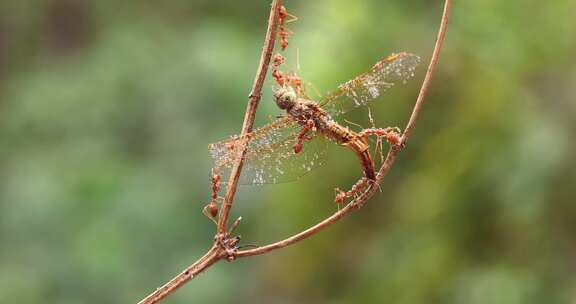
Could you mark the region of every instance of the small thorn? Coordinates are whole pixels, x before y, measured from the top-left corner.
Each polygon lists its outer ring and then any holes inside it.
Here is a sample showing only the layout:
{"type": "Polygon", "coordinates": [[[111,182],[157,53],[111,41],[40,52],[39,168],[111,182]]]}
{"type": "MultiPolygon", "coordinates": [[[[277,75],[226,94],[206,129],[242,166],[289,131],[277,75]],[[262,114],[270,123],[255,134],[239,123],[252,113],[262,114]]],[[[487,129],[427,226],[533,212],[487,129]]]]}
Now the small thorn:
{"type": "Polygon", "coordinates": [[[239,225],[242,219],[242,217],[241,216],[236,219],[236,220],[233,224],[230,230],[230,234],[232,234],[236,229],[239,225]]]}

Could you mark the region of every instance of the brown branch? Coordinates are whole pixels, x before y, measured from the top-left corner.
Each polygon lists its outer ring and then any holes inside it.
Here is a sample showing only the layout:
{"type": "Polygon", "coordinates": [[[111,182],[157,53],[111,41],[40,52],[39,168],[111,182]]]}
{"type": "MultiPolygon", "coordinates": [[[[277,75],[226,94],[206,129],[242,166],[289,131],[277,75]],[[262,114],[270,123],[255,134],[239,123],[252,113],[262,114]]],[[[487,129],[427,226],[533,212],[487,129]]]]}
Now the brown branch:
{"type": "Polygon", "coordinates": [[[451,6],[451,0],[445,0],[443,12],[433,53],[424,79],[418,96],[411,115],[401,139],[400,144],[391,147],[376,177],[376,181],[369,186],[361,195],[350,202],[343,208],[317,224],[303,231],[285,239],[268,245],[246,250],[241,250],[235,253],[235,257],[243,257],[259,255],[294,244],[315,234],[326,228],[364,205],[368,200],[379,188],[379,184],[387,174],[391,168],[397,156],[414,129],[417,118],[431,83],[432,76],[437,65],[441,48],[443,43],[446,31],[448,18],[451,6]]]}
{"type": "MultiPolygon", "coordinates": [[[[252,89],[249,95],[249,99],[240,136],[245,135],[252,131],[253,125],[255,118],[256,109],[261,98],[261,91],[269,65],[276,39],[276,33],[279,20],[279,11],[281,4],[281,0],[273,0],[268,23],[268,27],[259,65],[252,89]]],[[[232,168],[223,203],[220,212],[217,225],[217,232],[220,236],[226,234],[230,211],[233,203],[243,165],[243,162],[246,151],[246,146],[244,146],[237,156],[235,164],[232,168]]]]}
{"type": "Polygon", "coordinates": [[[372,183],[360,196],[349,203],[343,208],[317,224],[303,231],[283,240],[264,246],[246,250],[241,250],[235,253],[235,257],[244,257],[264,254],[277,249],[283,248],[296,243],[309,237],[317,233],[351,213],[353,211],[358,209],[379,189],[378,184],[388,172],[394,161],[396,156],[400,150],[396,148],[391,148],[376,178],[376,182],[372,183]]]}
{"type": "Polygon", "coordinates": [[[413,132],[420,111],[424,100],[426,96],[431,83],[432,77],[438,62],[441,49],[445,36],[447,27],[448,19],[451,7],[451,0],[445,0],[444,8],[432,56],[424,79],[418,96],[409,120],[404,130],[401,143],[405,144],[407,140],[413,132]]]}
{"type": "Polygon", "coordinates": [[[147,304],[156,303],[160,301],[171,294],[190,280],[195,277],[220,259],[219,254],[219,246],[213,245],[204,256],[203,256],[187,268],[164,285],[156,290],[138,303],[139,304],[147,304]]]}
{"type": "MultiPolygon", "coordinates": [[[[230,257],[230,248],[235,246],[238,240],[228,238],[227,226],[230,212],[238,184],[240,175],[242,169],[244,156],[247,148],[244,146],[237,156],[236,161],[232,169],[227,188],[224,201],[219,216],[217,224],[217,232],[214,243],[207,253],[168,282],[139,302],[139,304],[152,304],[160,301],[171,294],[190,280],[221,259],[230,257]]],[[[257,107],[261,98],[261,92],[268,69],[276,39],[276,33],[279,21],[279,13],[281,5],[281,0],[273,0],[272,2],[267,29],[259,64],[252,88],[249,95],[247,107],[241,132],[242,136],[252,131],[257,107]]]]}

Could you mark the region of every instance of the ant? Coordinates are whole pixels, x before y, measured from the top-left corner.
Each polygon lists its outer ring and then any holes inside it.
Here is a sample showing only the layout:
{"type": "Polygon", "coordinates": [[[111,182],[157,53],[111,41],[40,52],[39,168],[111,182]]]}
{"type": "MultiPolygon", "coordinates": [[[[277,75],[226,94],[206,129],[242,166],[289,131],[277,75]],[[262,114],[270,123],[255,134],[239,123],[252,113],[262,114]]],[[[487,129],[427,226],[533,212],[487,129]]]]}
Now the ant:
{"type": "Polygon", "coordinates": [[[202,213],[216,223],[215,219],[218,213],[218,207],[217,203],[220,199],[218,194],[220,190],[220,186],[221,176],[213,172],[211,176],[211,200],[203,209],[202,213]]]}
{"type": "Polygon", "coordinates": [[[288,38],[293,35],[292,31],[286,27],[286,23],[297,21],[298,17],[289,13],[288,12],[285,6],[281,5],[279,13],[279,29],[278,36],[280,39],[281,50],[285,50],[289,43],[288,38]]]}

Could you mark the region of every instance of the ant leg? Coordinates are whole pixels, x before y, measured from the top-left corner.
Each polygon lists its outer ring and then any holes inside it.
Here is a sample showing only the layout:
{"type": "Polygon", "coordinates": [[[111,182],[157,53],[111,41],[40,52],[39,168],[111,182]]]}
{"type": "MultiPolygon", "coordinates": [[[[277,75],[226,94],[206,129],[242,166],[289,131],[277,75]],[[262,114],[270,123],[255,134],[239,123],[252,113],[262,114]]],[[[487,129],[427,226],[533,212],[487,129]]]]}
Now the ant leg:
{"type": "MultiPolygon", "coordinates": [[[[377,136],[376,139],[375,152],[375,156],[376,154],[380,156],[380,163],[382,164],[384,161],[383,142],[381,137],[377,136]]],[[[376,125],[372,115],[372,112],[370,107],[368,107],[368,115],[370,123],[372,127],[372,129],[376,129],[376,125]]]]}
{"type": "Polygon", "coordinates": [[[290,17],[290,19],[287,18],[285,21],[285,23],[289,23],[294,22],[299,20],[299,18],[298,17],[294,15],[289,13],[290,12],[286,12],[286,17],[290,17]]]}

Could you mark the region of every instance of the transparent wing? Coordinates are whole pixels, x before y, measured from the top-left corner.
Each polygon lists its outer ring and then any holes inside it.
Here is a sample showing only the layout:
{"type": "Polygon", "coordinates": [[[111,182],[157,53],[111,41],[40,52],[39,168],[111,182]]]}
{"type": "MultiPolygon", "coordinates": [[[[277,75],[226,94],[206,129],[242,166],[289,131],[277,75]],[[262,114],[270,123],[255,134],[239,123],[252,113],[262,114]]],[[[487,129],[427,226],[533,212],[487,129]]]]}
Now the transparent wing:
{"type": "Polygon", "coordinates": [[[337,90],[323,97],[320,102],[321,106],[332,115],[335,116],[345,113],[357,107],[362,106],[375,99],[391,87],[398,83],[405,83],[414,76],[414,72],[420,61],[419,57],[411,53],[401,52],[403,53],[392,54],[378,62],[368,71],[349,81],[339,86],[337,90]]]}
{"type": "Polygon", "coordinates": [[[299,154],[294,153],[293,148],[296,138],[301,129],[298,123],[289,117],[285,116],[257,129],[245,136],[234,136],[229,139],[214,143],[209,145],[209,150],[214,162],[214,172],[222,176],[222,180],[226,182],[236,158],[239,154],[243,145],[247,145],[242,174],[240,183],[257,185],[292,181],[323,164],[325,151],[325,142],[322,136],[313,136],[312,140],[304,142],[304,148],[299,154]]]}

